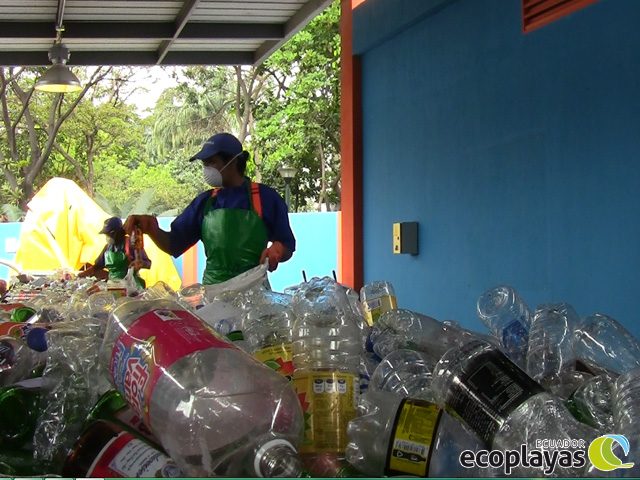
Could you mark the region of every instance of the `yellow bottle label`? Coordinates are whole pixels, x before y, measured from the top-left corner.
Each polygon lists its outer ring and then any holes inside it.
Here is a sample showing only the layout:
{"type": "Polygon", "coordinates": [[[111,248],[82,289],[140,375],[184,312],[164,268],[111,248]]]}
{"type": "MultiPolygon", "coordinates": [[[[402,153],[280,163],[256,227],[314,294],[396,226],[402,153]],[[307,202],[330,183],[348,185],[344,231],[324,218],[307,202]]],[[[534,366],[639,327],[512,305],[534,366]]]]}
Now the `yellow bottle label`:
{"type": "Polygon", "coordinates": [[[397,304],[396,297],[392,295],[383,295],[383,296],[372,298],[363,302],[363,306],[365,317],[370,326],[374,324],[383,313],[397,308],[397,304]]]}
{"type": "Polygon", "coordinates": [[[347,373],[313,371],[301,371],[293,375],[293,384],[301,404],[304,415],[305,425],[305,433],[303,443],[299,452],[303,454],[324,453],[342,453],[346,450],[347,440],[346,431],[348,422],[355,417],[359,391],[359,378],[355,375],[347,373]]]}
{"type": "Polygon", "coordinates": [[[392,432],[387,459],[386,471],[387,475],[398,475],[407,474],[425,478],[428,473],[431,446],[433,441],[441,414],[441,409],[436,405],[422,400],[406,399],[401,403],[392,432]]]}
{"type": "Polygon", "coordinates": [[[288,343],[289,344],[281,344],[268,347],[258,350],[253,354],[255,358],[264,363],[271,368],[286,377],[290,379],[293,373],[293,360],[292,362],[293,351],[292,344],[288,343]]]}

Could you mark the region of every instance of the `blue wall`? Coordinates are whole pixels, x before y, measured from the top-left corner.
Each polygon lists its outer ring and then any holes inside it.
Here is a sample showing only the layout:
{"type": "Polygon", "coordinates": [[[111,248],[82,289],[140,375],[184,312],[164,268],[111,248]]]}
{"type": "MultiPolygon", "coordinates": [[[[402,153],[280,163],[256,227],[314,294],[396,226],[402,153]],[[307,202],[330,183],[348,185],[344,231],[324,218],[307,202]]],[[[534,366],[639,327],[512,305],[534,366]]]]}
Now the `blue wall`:
{"type": "Polygon", "coordinates": [[[640,34],[640,3],[635,0],[604,0],[527,35],[521,33],[521,0],[369,0],[354,11],[354,50],[362,55],[364,183],[364,280],[386,279],[394,283],[400,304],[445,319],[455,319],[474,329],[481,326],[475,315],[475,300],[486,289],[502,282],[515,286],[532,308],[545,301],[569,301],[583,316],[599,310],[615,317],[640,338],[637,304],[640,297],[640,223],[638,193],[640,186],[640,34]],[[392,255],[392,222],[419,221],[419,256],[392,255]]]}
{"type": "MultiPolygon", "coordinates": [[[[303,282],[302,270],[305,270],[308,280],[314,276],[331,276],[333,270],[337,269],[337,213],[295,213],[289,215],[291,227],[297,240],[297,249],[293,257],[287,262],[280,265],[276,271],[269,274],[269,278],[272,288],[277,291],[282,291],[287,287],[303,282]]],[[[0,223],[0,258],[13,261],[20,233],[21,223],[0,223]]],[[[198,279],[202,278],[205,264],[205,258],[203,246],[199,241],[198,248],[199,260],[198,279]]],[[[161,228],[169,230],[173,217],[158,218],[161,228]]],[[[0,278],[8,279],[10,274],[8,267],[0,265],[0,278]]],[[[173,259],[179,274],[182,274],[182,258],[173,259]]]]}
{"type": "MultiPolygon", "coordinates": [[[[12,262],[14,261],[17,250],[21,227],[21,223],[0,223],[0,258],[12,262]]],[[[13,270],[3,265],[0,265],[0,279],[7,279],[16,273],[13,270]]]]}

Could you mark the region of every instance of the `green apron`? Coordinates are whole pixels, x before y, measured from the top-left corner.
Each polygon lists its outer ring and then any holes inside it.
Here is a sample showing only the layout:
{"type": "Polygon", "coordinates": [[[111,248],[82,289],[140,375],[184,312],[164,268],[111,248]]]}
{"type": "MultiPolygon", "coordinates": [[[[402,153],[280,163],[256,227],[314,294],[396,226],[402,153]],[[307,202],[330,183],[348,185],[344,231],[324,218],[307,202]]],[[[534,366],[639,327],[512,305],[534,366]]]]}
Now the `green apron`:
{"type": "MultiPolygon", "coordinates": [[[[109,273],[108,279],[113,280],[118,280],[123,279],[126,277],[129,267],[130,262],[127,254],[123,251],[116,251],[110,246],[105,252],[104,257],[105,267],[109,273]]],[[[146,285],[145,281],[134,272],[134,279],[139,288],[145,289],[146,285]]]]}
{"type": "Polygon", "coordinates": [[[207,259],[202,283],[206,285],[224,282],[258,265],[262,253],[267,246],[268,238],[267,231],[263,221],[258,213],[252,197],[252,183],[247,180],[247,190],[250,206],[249,210],[230,208],[214,208],[217,191],[214,191],[205,206],[205,212],[201,229],[201,235],[207,259]]]}

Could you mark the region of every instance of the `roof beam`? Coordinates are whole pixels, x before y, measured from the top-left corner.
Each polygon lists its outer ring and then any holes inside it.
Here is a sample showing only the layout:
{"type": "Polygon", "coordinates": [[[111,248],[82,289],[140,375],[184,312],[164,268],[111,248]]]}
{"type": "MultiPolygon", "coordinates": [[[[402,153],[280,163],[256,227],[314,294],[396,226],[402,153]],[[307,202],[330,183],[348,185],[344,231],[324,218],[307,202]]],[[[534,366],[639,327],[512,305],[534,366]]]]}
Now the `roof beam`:
{"type": "Polygon", "coordinates": [[[179,37],[183,29],[188,22],[193,12],[201,0],[184,0],[183,6],[175,21],[175,30],[171,39],[163,41],[158,49],[158,55],[157,64],[161,65],[164,59],[175,40],[179,37]]]}
{"type": "Polygon", "coordinates": [[[255,52],[253,63],[255,65],[259,65],[290,38],[303,28],[308,22],[316,16],[330,4],[332,0],[308,0],[287,22],[284,27],[284,38],[277,41],[269,40],[265,41],[255,52]]]}
{"type": "MultiPolygon", "coordinates": [[[[100,51],[92,52],[82,51],[80,52],[71,52],[70,67],[79,66],[113,65],[128,66],[151,66],[157,64],[157,51],[100,51]]],[[[253,51],[169,51],[163,60],[162,65],[249,65],[253,62],[253,51]]],[[[12,52],[0,52],[0,66],[49,66],[47,51],[16,51],[12,52]]]]}
{"type": "MultiPolygon", "coordinates": [[[[175,31],[175,24],[170,22],[67,22],[65,26],[64,39],[146,39],[167,40],[173,38],[175,31]]],[[[178,38],[183,39],[205,40],[214,39],[254,39],[277,40],[284,38],[284,24],[242,23],[190,23],[185,26],[178,38]]],[[[30,38],[52,40],[55,35],[55,22],[4,22],[0,21],[0,38],[30,38]]]]}

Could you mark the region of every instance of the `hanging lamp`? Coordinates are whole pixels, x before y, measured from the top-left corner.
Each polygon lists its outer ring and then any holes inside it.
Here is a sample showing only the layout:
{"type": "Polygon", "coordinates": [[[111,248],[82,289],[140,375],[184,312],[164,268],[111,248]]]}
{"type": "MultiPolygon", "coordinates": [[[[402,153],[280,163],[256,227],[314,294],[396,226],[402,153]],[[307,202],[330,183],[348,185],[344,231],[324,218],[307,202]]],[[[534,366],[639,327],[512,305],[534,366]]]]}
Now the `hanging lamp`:
{"type": "Polygon", "coordinates": [[[53,93],[64,93],[75,92],[81,90],[82,86],[76,75],[74,75],[66,64],[70,57],[70,51],[62,42],[62,34],[64,27],[62,22],[64,11],[65,0],[59,0],[58,7],[56,29],[56,39],[53,45],[48,52],[48,57],[52,65],[38,80],[35,85],[35,89],[38,90],[53,93]]]}

